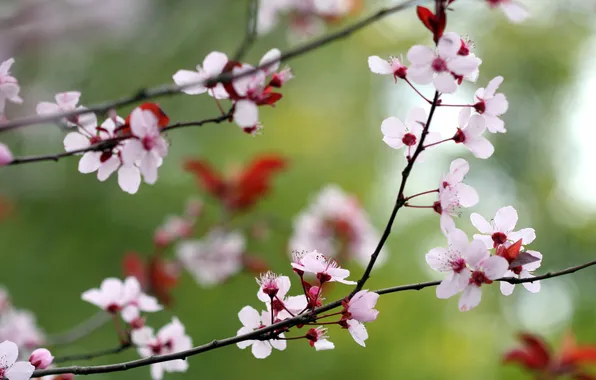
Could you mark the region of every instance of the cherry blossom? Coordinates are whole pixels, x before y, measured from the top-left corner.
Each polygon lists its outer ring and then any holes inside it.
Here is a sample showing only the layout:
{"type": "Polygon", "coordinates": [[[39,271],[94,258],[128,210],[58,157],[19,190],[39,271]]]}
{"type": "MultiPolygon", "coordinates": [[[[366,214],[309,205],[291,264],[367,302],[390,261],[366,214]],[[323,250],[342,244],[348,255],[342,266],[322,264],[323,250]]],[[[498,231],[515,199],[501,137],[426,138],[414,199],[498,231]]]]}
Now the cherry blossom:
{"type": "MultiPolygon", "coordinates": [[[[404,153],[407,159],[411,159],[419,144],[422,134],[424,126],[427,121],[427,115],[423,108],[415,107],[409,111],[405,124],[395,117],[389,117],[382,122],[381,129],[384,136],[383,140],[386,144],[395,149],[400,149],[405,146],[406,148],[404,153]]],[[[429,132],[424,140],[426,144],[436,142],[440,140],[440,134],[429,132]]],[[[422,162],[421,153],[418,157],[418,162],[422,162]]]]}
{"type": "Polygon", "coordinates": [[[379,294],[365,290],[361,290],[354,295],[348,302],[344,303],[344,316],[348,319],[353,319],[359,322],[370,322],[376,320],[379,312],[374,308],[379,297],[379,294]]]}
{"type": "Polygon", "coordinates": [[[448,173],[442,177],[439,187],[439,192],[445,191],[445,189],[457,192],[461,206],[466,208],[471,207],[478,203],[479,197],[475,189],[463,182],[464,177],[469,171],[469,164],[465,159],[459,158],[452,161],[450,165],[450,169],[448,173]]]}
{"type": "Polygon", "coordinates": [[[158,124],[158,120],[151,111],[138,108],[132,112],[130,124],[134,139],[126,140],[122,149],[122,157],[123,167],[118,171],[119,178],[119,182],[124,190],[132,194],[136,193],[140,184],[141,173],[146,184],[153,184],[157,181],[158,175],[158,167],[162,165],[163,159],[168,153],[168,144],[165,138],[160,134],[160,130],[158,124]]]}
{"type": "Polygon", "coordinates": [[[10,70],[15,61],[13,57],[1,63],[0,66],[0,114],[4,114],[5,105],[7,100],[13,103],[20,104],[23,102],[23,99],[19,96],[20,88],[19,84],[16,78],[12,76],[10,70]]]}
{"type": "Polygon", "coordinates": [[[35,316],[31,311],[8,307],[0,312],[0,340],[9,340],[17,344],[20,350],[25,350],[29,351],[38,347],[45,341],[45,336],[38,326],[36,320],[35,316]]]}
{"type": "MultiPolygon", "coordinates": [[[[307,208],[294,219],[294,231],[289,243],[290,248],[297,251],[318,249],[330,256],[343,259],[348,258],[356,259],[362,266],[366,266],[372,253],[375,249],[380,237],[379,233],[375,229],[365,211],[361,206],[355,196],[346,193],[336,185],[326,185],[319,193],[307,208]]],[[[378,258],[376,266],[380,266],[386,261],[387,251],[383,249],[378,258]]]]}
{"type": "Polygon", "coordinates": [[[499,76],[491,80],[488,84],[486,88],[479,88],[475,94],[477,101],[474,105],[474,108],[478,113],[483,115],[487,130],[492,133],[505,133],[506,131],[503,121],[499,117],[507,111],[508,107],[508,102],[504,94],[500,93],[495,93],[498,88],[503,81],[503,77],[499,76]]]}
{"type": "Polygon", "coordinates": [[[515,0],[486,0],[491,8],[499,7],[510,21],[514,23],[520,23],[526,20],[530,16],[527,10],[515,0]]]}
{"type": "Polygon", "coordinates": [[[457,84],[455,76],[459,76],[463,77],[475,73],[481,61],[472,54],[465,55],[459,55],[461,44],[461,38],[456,33],[450,32],[444,34],[439,40],[436,51],[430,47],[419,45],[413,46],[408,52],[407,56],[412,65],[408,68],[408,77],[418,84],[428,84],[432,82],[437,91],[444,93],[454,93],[457,89],[457,84]]]}
{"type": "Polygon", "coordinates": [[[327,333],[327,329],[320,326],[316,328],[312,328],[307,332],[306,337],[309,341],[309,344],[317,350],[317,351],[334,349],[335,348],[334,344],[327,339],[329,337],[325,334],[327,333]]]}
{"type": "Polygon", "coordinates": [[[396,83],[398,78],[402,79],[406,79],[407,71],[407,67],[403,65],[399,59],[395,57],[390,57],[388,61],[377,56],[370,56],[368,59],[368,64],[369,68],[373,73],[383,75],[393,75],[395,81],[396,83]]]}
{"type": "Polygon", "coordinates": [[[456,143],[461,143],[477,157],[483,159],[489,158],[494,152],[494,147],[482,134],[486,128],[486,124],[482,115],[471,115],[471,111],[470,107],[465,107],[460,111],[459,118],[459,127],[453,138],[456,143]]]}
{"type": "Polygon", "coordinates": [[[471,247],[466,254],[466,259],[470,272],[469,282],[463,291],[459,301],[459,311],[468,311],[477,306],[481,300],[481,286],[484,284],[491,284],[494,280],[502,277],[506,272],[509,265],[507,261],[503,257],[497,256],[490,256],[489,252],[482,242],[478,240],[475,240],[471,243],[471,247]]]}
{"type": "Polygon", "coordinates": [[[103,281],[99,289],[91,289],[83,293],[81,297],[84,301],[91,303],[110,313],[121,313],[123,319],[127,322],[131,322],[139,317],[140,311],[147,312],[155,312],[162,309],[155,298],[142,293],[140,284],[135,277],[127,277],[124,282],[116,278],[108,278],[103,281]]]}
{"type": "MultiPolygon", "coordinates": [[[[149,327],[144,327],[132,330],[131,335],[132,342],[137,346],[137,350],[140,356],[144,358],[150,357],[156,355],[166,355],[188,350],[192,348],[192,340],[185,332],[184,326],[177,317],[173,317],[171,322],[162,327],[155,335],[153,328],[149,327]]],[[[182,359],[178,359],[164,362],[151,364],[151,375],[153,380],[162,380],[164,372],[185,372],[188,368],[188,362],[182,359]]]]}
{"type": "MultiPolygon", "coordinates": [[[[36,110],[37,113],[42,116],[68,112],[84,109],[86,108],[82,106],[77,107],[81,94],[82,93],[75,91],[71,91],[67,92],[57,93],[55,96],[56,103],[42,102],[38,103],[36,110]]],[[[95,123],[94,128],[97,124],[94,113],[88,113],[70,117],[64,120],[67,126],[73,127],[78,126],[85,127],[95,123]]]]}
{"type": "Polygon", "coordinates": [[[459,211],[462,207],[466,208],[474,206],[479,200],[478,196],[475,190],[468,186],[463,186],[460,184],[453,187],[439,187],[439,200],[433,203],[433,210],[440,215],[440,226],[443,233],[447,236],[455,227],[455,223],[452,218],[454,216],[459,216],[459,211]]]}
{"type": "Polygon", "coordinates": [[[9,164],[9,163],[13,161],[13,157],[12,153],[6,144],[0,143],[0,166],[4,166],[9,164]]]}
{"type": "MultiPolygon", "coordinates": [[[[532,278],[535,277],[531,272],[533,272],[541,266],[542,255],[539,251],[528,250],[527,253],[539,259],[538,261],[511,268],[502,276],[505,277],[514,277],[522,279],[532,278]]],[[[516,285],[503,281],[500,284],[501,293],[506,296],[511,295],[516,285]]],[[[527,290],[533,293],[539,292],[541,287],[541,286],[539,281],[521,283],[527,290]]]]}
{"type": "Polygon", "coordinates": [[[483,241],[488,248],[494,248],[508,241],[515,242],[522,238],[522,244],[529,244],[535,240],[536,237],[534,228],[525,228],[518,231],[514,231],[516,225],[518,220],[518,215],[516,210],[511,206],[506,206],[497,210],[495,217],[489,222],[480,215],[476,213],[472,213],[470,217],[472,224],[482,233],[474,235],[474,238],[483,241]]]}
{"type": "Polygon", "coordinates": [[[189,240],[179,243],[176,249],[178,258],[194,278],[197,283],[203,286],[207,287],[219,284],[236,274],[242,269],[242,259],[245,249],[245,239],[243,235],[238,232],[228,232],[221,230],[213,230],[202,240],[189,240]]]}
{"type": "Polygon", "coordinates": [[[18,346],[13,342],[6,340],[0,343],[0,378],[4,378],[10,380],[26,380],[30,379],[35,369],[33,365],[27,361],[16,361],[18,357],[18,346]]]}
{"type": "Polygon", "coordinates": [[[44,369],[48,367],[52,362],[54,358],[50,351],[44,348],[40,348],[33,351],[29,358],[29,362],[37,369],[44,369]]]}
{"type": "Polygon", "coordinates": [[[294,296],[286,297],[291,285],[289,277],[285,276],[279,276],[269,271],[261,276],[257,281],[259,285],[259,290],[257,294],[258,299],[266,303],[268,311],[272,309],[276,319],[282,320],[293,316],[299,313],[307,307],[307,300],[305,295],[294,296]]]}
{"type": "Polygon", "coordinates": [[[205,58],[202,65],[197,65],[197,71],[181,70],[177,71],[173,77],[174,82],[179,86],[188,86],[181,91],[190,95],[201,94],[207,92],[216,99],[227,99],[229,96],[221,82],[209,87],[202,83],[209,79],[216,77],[222,73],[228,62],[228,57],[223,53],[215,51],[208,54],[205,58]]]}
{"type": "Polygon", "coordinates": [[[430,250],[425,256],[427,264],[435,271],[446,273],[445,277],[436,290],[437,297],[442,299],[449,298],[463,290],[468,285],[471,273],[467,266],[466,257],[479,248],[477,243],[470,244],[466,235],[462,230],[454,229],[447,234],[448,244],[448,248],[435,248],[430,250]]]}
{"type": "Polygon", "coordinates": [[[302,264],[293,263],[291,264],[293,268],[301,270],[304,272],[315,274],[322,285],[324,282],[340,282],[346,284],[355,284],[357,282],[345,280],[350,274],[349,270],[341,268],[335,260],[328,258],[315,250],[305,255],[301,260],[302,264]]]}
{"type": "MultiPolygon", "coordinates": [[[[238,314],[239,319],[243,326],[243,327],[238,330],[237,336],[244,335],[265,327],[271,325],[271,317],[266,311],[260,314],[257,310],[249,306],[244,306],[238,314]]],[[[236,343],[241,350],[251,346],[252,346],[251,350],[256,359],[263,359],[269,356],[274,348],[281,351],[285,350],[287,344],[285,340],[273,339],[268,340],[247,340],[236,343]]],[[[283,332],[278,337],[284,338],[283,332]]]]}
{"type": "Polygon", "coordinates": [[[285,276],[279,276],[272,272],[269,271],[259,277],[261,278],[256,280],[259,285],[259,290],[257,296],[261,301],[265,302],[269,302],[279,294],[282,298],[286,294],[289,289],[291,285],[289,277],[285,276]]]}
{"type": "Polygon", "coordinates": [[[365,342],[368,338],[368,333],[364,324],[354,319],[350,319],[339,323],[344,326],[343,327],[348,329],[348,331],[356,343],[365,348],[365,342]]]}

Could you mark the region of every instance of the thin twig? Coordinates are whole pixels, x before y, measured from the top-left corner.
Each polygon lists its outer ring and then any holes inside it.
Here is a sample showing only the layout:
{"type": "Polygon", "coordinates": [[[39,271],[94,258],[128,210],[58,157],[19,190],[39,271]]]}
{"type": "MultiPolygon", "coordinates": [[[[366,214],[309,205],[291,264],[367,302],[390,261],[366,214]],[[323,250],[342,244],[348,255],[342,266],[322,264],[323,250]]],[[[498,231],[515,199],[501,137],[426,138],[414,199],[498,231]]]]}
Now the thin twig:
{"type": "MultiPolygon", "coordinates": [[[[31,377],[40,377],[49,375],[62,374],[89,375],[89,374],[117,372],[173,360],[182,359],[218,348],[227,346],[248,340],[260,339],[279,330],[295,326],[299,324],[305,324],[313,321],[315,316],[341,306],[344,298],[315,309],[314,313],[306,313],[245,334],[214,341],[185,351],[164,355],[158,355],[132,361],[108,365],[92,366],[77,366],[36,370],[31,377]]],[[[596,265],[596,260],[557,272],[552,272],[532,278],[519,279],[515,278],[501,278],[496,281],[504,281],[517,284],[552,278],[573,273],[591,266],[596,265]]],[[[418,290],[439,285],[440,281],[422,283],[406,285],[372,291],[380,295],[410,290],[418,290]]]]}
{"type": "Polygon", "coordinates": [[[118,347],[91,352],[86,354],[80,354],[58,357],[54,358],[53,363],[60,363],[74,361],[86,360],[90,360],[101,357],[116,354],[124,351],[130,348],[135,347],[129,342],[119,345],[118,347]]]}
{"type": "MultiPolygon", "coordinates": [[[[49,161],[53,161],[57,162],[59,159],[84,153],[94,151],[104,151],[113,149],[118,143],[131,137],[129,136],[124,136],[105,140],[88,147],[55,154],[18,157],[14,158],[8,165],[16,165],[35,162],[49,161]]],[[[172,130],[194,126],[202,126],[209,123],[214,123],[219,124],[229,119],[231,115],[231,110],[227,113],[217,117],[198,121],[184,122],[179,122],[165,127],[161,129],[162,133],[172,130]]]]}
{"type": "Polygon", "coordinates": [[[72,328],[67,331],[47,336],[47,345],[52,346],[71,344],[89,335],[107,323],[111,319],[110,315],[102,310],[83,322],[72,328]]]}
{"type": "Polygon", "coordinates": [[[400,4],[382,9],[371,15],[345,28],[281,54],[278,58],[270,60],[251,70],[244,71],[235,75],[228,72],[209,79],[179,86],[174,84],[168,84],[146,89],[141,89],[132,95],[90,106],[86,108],[72,111],[41,116],[20,118],[0,125],[0,133],[17,128],[37,124],[57,122],[65,118],[71,118],[78,115],[91,112],[103,114],[112,109],[116,109],[146,100],[179,94],[182,90],[199,85],[213,85],[217,83],[228,83],[236,79],[252,75],[258,71],[277,62],[285,62],[334,42],[348,37],[357,31],[385,17],[408,8],[424,1],[425,0],[407,0],[400,4]]]}
{"type": "Polygon", "coordinates": [[[255,0],[248,0],[247,21],[246,26],[246,30],[243,41],[242,41],[233,57],[233,61],[239,61],[243,58],[250,48],[254,42],[256,37],[259,5],[259,1],[255,0]]]}

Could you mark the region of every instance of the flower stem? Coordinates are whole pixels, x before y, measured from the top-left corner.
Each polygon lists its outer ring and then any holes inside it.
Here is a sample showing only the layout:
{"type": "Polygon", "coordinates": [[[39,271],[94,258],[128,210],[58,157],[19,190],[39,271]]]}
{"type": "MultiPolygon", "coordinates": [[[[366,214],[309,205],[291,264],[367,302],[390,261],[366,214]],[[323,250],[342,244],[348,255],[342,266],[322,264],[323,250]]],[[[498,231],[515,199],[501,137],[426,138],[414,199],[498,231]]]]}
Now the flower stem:
{"type": "Polygon", "coordinates": [[[438,187],[437,189],[430,190],[423,192],[414,194],[405,198],[405,201],[407,201],[416,197],[424,195],[429,194],[436,192],[440,192],[439,191],[438,187]]]}

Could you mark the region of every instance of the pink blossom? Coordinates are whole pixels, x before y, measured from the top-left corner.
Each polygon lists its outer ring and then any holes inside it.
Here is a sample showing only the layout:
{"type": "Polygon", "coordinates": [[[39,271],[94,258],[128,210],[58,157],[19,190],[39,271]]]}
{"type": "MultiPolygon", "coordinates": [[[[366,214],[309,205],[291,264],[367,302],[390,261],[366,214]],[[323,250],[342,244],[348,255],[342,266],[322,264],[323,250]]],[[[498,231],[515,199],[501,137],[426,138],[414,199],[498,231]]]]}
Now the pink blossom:
{"type": "Polygon", "coordinates": [[[445,191],[449,191],[457,193],[460,205],[466,208],[471,207],[478,203],[479,197],[475,189],[468,185],[463,183],[463,179],[469,170],[469,163],[464,159],[458,158],[458,159],[451,161],[449,173],[442,177],[439,187],[439,193],[445,191]]]}
{"type": "Polygon", "coordinates": [[[295,268],[306,272],[315,274],[321,283],[330,282],[340,282],[346,284],[355,284],[357,282],[345,280],[350,274],[349,270],[341,268],[335,260],[328,258],[315,250],[309,253],[302,258],[302,265],[294,263],[290,264],[295,268]]]}
{"type": "Polygon", "coordinates": [[[162,306],[158,304],[156,299],[143,293],[140,285],[138,281],[135,277],[127,277],[124,282],[116,278],[108,278],[103,281],[99,289],[91,289],[83,293],[81,297],[84,301],[91,303],[110,313],[121,313],[123,319],[127,322],[131,322],[139,317],[140,311],[147,312],[155,312],[161,310],[162,306]]]}
{"type": "Polygon", "coordinates": [[[192,85],[183,89],[182,92],[191,95],[201,94],[207,92],[216,99],[225,99],[229,97],[223,85],[219,83],[212,87],[206,87],[203,82],[209,79],[216,77],[222,73],[228,61],[228,57],[223,53],[215,51],[208,54],[205,58],[202,66],[197,64],[197,71],[181,70],[177,71],[173,77],[174,82],[179,86],[183,86],[192,85]]]}
{"type": "MultiPolygon", "coordinates": [[[[294,232],[289,243],[290,249],[299,251],[319,249],[332,257],[345,257],[356,259],[362,266],[366,266],[379,240],[380,236],[371,222],[367,214],[354,195],[348,194],[336,185],[328,185],[319,192],[311,203],[294,219],[294,232]]],[[[384,248],[380,254],[376,266],[382,265],[387,257],[387,252],[384,248]]]]}
{"type": "MultiPolygon", "coordinates": [[[[150,357],[156,355],[166,355],[188,350],[192,348],[192,340],[185,332],[184,326],[177,317],[173,317],[171,322],[163,327],[155,334],[151,327],[144,327],[131,331],[131,337],[132,343],[137,346],[137,350],[140,356],[144,358],[150,357]]],[[[185,372],[188,368],[188,361],[180,359],[151,364],[151,375],[153,380],[162,380],[164,372],[185,372]]]]}
{"type": "Polygon", "coordinates": [[[9,340],[15,343],[22,350],[31,350],[41,345],[45,340],[44,334],[40,329],[37,324],[35,316],[31,311],[8,307],[2,310],[0,321],[0,340],[9,340]]]}
{"type": "Polygon", "coordinates": [[[354,295],[344,306],[347,318],[356,320],[359,322],[370,322],[376,320],[379,311],[374,308],[379,297],[379,294],[365,290],[361,290],[354,295]]]}
{"type": "Polygon", "coordinates": [[[486,0],[491,8],[499,7],[510,21],[514,23],[521,23],[529,17],[529,14],[527,10],[515,0],[486,0]]]}
{"type": "Polygon", "coordinates": [[[477,157],[483,159],[489,158],[494,153],[494,146],[484,137],[482,135],[486,127],[484,118],[480,115],[475,115],[471,116],[471,111],[470,107],[465,107],[460,111],[459,118],[459,127],[453,138],[456,143],[461,143],[477,157]]]}
{"type": "MultiPolygon", "coordinates": [[[[265,327],[271,325],[271,318],[268,312],[262,312],[261,314],[255,309],[249,306],[244,306],[238,314],[239,319],[243,326],[243,327],[238,330],[237,336],[244,335],[265,327]]],[[[256,359],[263,359],[269,356],[274,348],[281,351],[285,350],[287,344],[285,340],[271,339],[269,340],[247,340],[236,343],[241,350],[251,346],[252,346],[251,350],[256,359]]],[[[284,338],[283,332],[278,337],[284,338]]]]}
{"type": "Polygon", "coordinates": [[[469,282],[463,291],[459,301],[459,311],[468,311],[477,306],[481,300],[481,286],[484,284],[491,284],[494,280],[503,276],[506,272],[509,265],[505,258],[498,256],[491,256],[484,244],[478,240],[473,240],[466,255],[466,259],[470,272],[469,282]]]}
{"type": "Polygon", "coordinates": [[[329,337],[325,334],[327,333],[327,329],[320,326],[316,328],[312,328],[307,332],[306,337],[309,341],[309,344],[317,350],[317,351],[322,350],[329,350],[335,348],[334,344],[327,339],[329,337]]]}
{"type": "Polygon", "coordinates": [[[160,225],[154,234],[154,243],[160,246],[166,246],[176,240],[189,236],[192,231],[192,229],[194,222],[194,218],[190,218],[185,216],[169,215],[161,226],[160,225]]]}
{"type": "Polygon", "coordinates": [[[245,249],[245,238],[240,232],[228,232],[220,230],[211,230],[203,240],[189,240],[179,243],[176,249],[178,258],[194,278],[197,283],[203,286],[207,287],[219,284],[236,274],[242,269],[242,259],[245,249]]]}
{"type": "MultiPolygon", "coordinates": [[[[538,261],[522,265],[508,270],[502,277],[514,277],[524,279],[536,277],[531,273],[541,266],[542,254],[536,251],[528,250],[527,253],[539,259],[538,261]]],[[[516,285],[504,281],[500,281],[500,287],[501,293],[506,296],[511,295],[516,285]]],[[[539,292],[541,288],[540,281],[539,280],[532,282],[521,283],[527,290],[533,293],[539,292]]]]}
{"type": "Polygon", "coordinates": [[[259,290],[257,294],[258,299],[266,303],[268,312],[272,309],[276,319],[281,320],[294,316],[304,310],[307,306],[307,300],[305,295],[294,296],[286,297],[291,285],[289,277],[285,276],[279,276],[269,271],[261,276],[257,281],[259,285],[259,290]]]}
{"type": "Polygon", "coordinates": [[[406,78],[407,71],[407,67],[403,65],[399,59],[395,57],[390,57],[389,60],[385,60],[377,56],[370,56],[368,59],[368,65],[370,70],[374,73],[382,75],[393,75],[395,82],[398,78],[402,79],[406,78]]]}
{"type": "Polygon", "coordinates": [[[9,163],[13,161],[13,157],[12,153],[8,147],[8,146],[2,143],[0,143],[0,166],[4,166],[9,164],[9,163]]]}
{"type": "Polygon", "coordinates": [[[481,61],[472,54],[465,55],[459,55],[458,53],[461,47],[461,38],[455,33],[450,32],[444,34],[439,41],[436,51],[428,46],[416,45],[409,49],[407,56],[412,65],[408,70],[408,77],[418,84],[428,84],[432,82],[437,91],[444,93],[452,93],[456,91],[458,86],[456,76],[463,78],[476,72],[481,61]]]}
{"type": "Polygon", "coordinates": [[[483,235],[477,234],[473,238],[483,241],[488,248],[496,247],[508,241],[515,242],[522,238],[522,244],[530,244],[536,237],[534,228],[525,228],[518,231],[514,231],[518,218],[517,211],[511,206],[507,206],[497,210],[495,217],[489,222],[480,215],[476,213],[472,213],[470,217],[472,223],[483,235]]]}
{"type": "Polygon", "coordinates": [[[50,351],[44,348],[40,348],[33,351],[29,358],[29,362],[37,369],[44,369],[48,367],[52,362],[54,358],[50,351]]]}
{"type": "Polygon", "coordinates": [[[27,361],[16,361],[18,357],[18,348],[16,344],[10,341],[4,340],[0,345],[0,378],[5,378],[9,380],[29,380],[36,368],[27,361]]]}
{"type": "MultiPolygon", "coordinates": [[[[57,93],[55,96],[56,103],[44,102],[37,103],[36,112],[42,116],[68,112],[85,109],[82,105],[77,107],[81,94],[82,93],[75,91],[57,93]]],[[[65,119],[66,125],[72,127],[78,126],[86,128],[92,125],[92,127],[98,126],[95,114],[91,113],[79,115],[65,119]]]]}
{"type": "Polygon", "coordinates": [[[452,187],[439,187],[439,200],[433,203],[433,210],[440,215],[440,226],[443,233],[447,236],[455,227],[455,223],[452,218],[454,216],[459,216],[459,210],[463,207],[465,208],[474,206],[479,200],[476,191],[472,188],[466,185],[460,183],[452,187]]]}
{"type": "Polygon", "coordinates": [[[20,104],[23,102],[22,98],[19,96],[20,88],[19,84],[16,78],[12,76],[10,70],[15,61],[13,57],[1,63],[0,66],[0,114],[4,114],[5,105],[7,100],[13,103],[20,104]]]}
{"type": "Polygon", "coordinates": [[[499,117],[507,111],[508,107],[508,102],[503,93],[495,93],[498,88],[503,81],[503,77],[499,76],[491,80],[488,84],[486,88],[480,88],[476,91],[475,96],[478,102],[474,104],[474,108],[479,114],[483,115],[488,131],[492,133],[505,133],[506,131],[503,121],[499,117]]]}
{"type": "Polygon", "coordinates": [[[158,167],[162,165],[163,159],[168,153],[168,143],[160,133],[157,117],[150,111],[137,108],[131,114],[130,124],[132,133],[135,138],[126,141],[122,150],[122,160],[124,168],[119,173],[119,181],[124,190],[132,194],[136,193],[140,184],[140,178],[142,173],[145,183],[149,184],[153,184],[157,181],[158,175],[158,167]],[[135,165],[140,170],[135,170],[135,165]]]}
{"type": "MultiPolygon", "coordinates": [[[[424,126],[427,120],[427,115],[423,108],[415,107],[409,111],[405,124],[395,117],[389,117],[382,122],[381,129],[384,136],[383,140],[386,144],[395,149],[399,149],[405,146],[406,148],[404,153],[408,161],[413,155],[417,148],[421,138],[424,126]]],[[[426,144],[432,143],[440,140],[440,134],[430,132],[425,139],[426,144]]],[[[422,162],[422,153],[418,157],[418,162],[422,162]]]]}
{"type": "Polygon", "coordinates": [[[289,289],[290,285],[290,281],[289,277],[285,276],[280,276],[270,271],[269,271],[264,274],[261,274],[260,279],[257,279],[257,283],[259,284],[259,290],[257,296],[261,301],[266,302],[270,302],[279,293],[282,297],[286,294],[289,289]]]}
{"type": "Polygon", "coordinates": [[[349,320],[345,321],[345,325],[355,342],[365,348],[365,342],[368,338],[368,334],[366,328],[364,324],[354,319],[349,320]]]}

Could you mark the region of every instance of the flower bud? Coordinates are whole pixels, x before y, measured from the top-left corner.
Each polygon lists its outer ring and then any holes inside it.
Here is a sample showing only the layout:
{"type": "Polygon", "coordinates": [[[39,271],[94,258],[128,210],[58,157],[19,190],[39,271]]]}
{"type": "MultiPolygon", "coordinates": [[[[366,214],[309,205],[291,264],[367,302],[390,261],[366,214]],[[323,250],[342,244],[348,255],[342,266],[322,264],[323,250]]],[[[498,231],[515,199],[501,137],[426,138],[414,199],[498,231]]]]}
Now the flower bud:
{"type": "Polygon", "coordinates": [[[43,348],[34,350],[29,358],[29,362],[37,369],[44,369],[48,367],[52,362],[54,358],[49,350],[43,348]]]}
{"type": "Polygon", "coordinates": [[[8,164],[12,161],[13,161],[13,156],[9,148],[4,144],[0,143],[0,166],[4,166],[8,164]]]}

